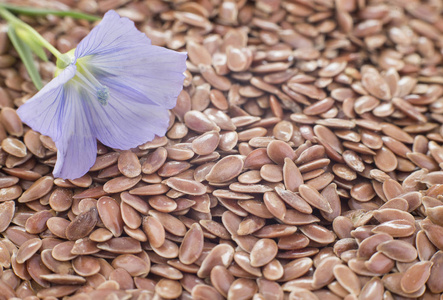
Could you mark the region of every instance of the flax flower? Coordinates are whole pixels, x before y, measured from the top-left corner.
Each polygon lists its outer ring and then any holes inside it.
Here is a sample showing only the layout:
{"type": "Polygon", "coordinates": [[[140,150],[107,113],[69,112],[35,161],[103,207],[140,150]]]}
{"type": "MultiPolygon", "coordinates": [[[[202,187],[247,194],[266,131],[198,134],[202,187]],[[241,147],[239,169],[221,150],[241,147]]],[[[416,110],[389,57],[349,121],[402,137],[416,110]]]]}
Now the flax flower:
{"type": "Polygon", "coordinates": [[[115,11],[108,11],[100,23],[81,41],[76,49],[70,52],[69,60],[59,71],[56,77],[32,98],[23,105],[17,111],[21,119],[33,129],[51,137],[57,146],[57,161],[53,172],[54,176],[66,179],[78,178],[85,174],[96,161],[97,139],[106,146],[118,149],[129,149],[153,139],[155,135],[163,136],[167,130],[169,119],[168,110],[175,106],[177,97],[182,88],[186,66],[186,54],[151,45],[147,36],[136,29],[133,22],[126,18],[121,18],[115,11]]]}

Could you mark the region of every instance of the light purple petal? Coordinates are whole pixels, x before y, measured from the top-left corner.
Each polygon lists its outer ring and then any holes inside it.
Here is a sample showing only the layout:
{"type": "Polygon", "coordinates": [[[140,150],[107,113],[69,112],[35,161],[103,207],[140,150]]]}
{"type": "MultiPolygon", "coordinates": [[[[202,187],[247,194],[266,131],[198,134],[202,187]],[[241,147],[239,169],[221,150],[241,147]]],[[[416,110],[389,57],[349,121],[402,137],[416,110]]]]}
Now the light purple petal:
{"type": "Polygon", "coordinates": [[[63,103],[64,109],[60,111],[57,120],[61,130],[62,135],[56,139],[53,138],[57,148],[57,159],[53,173],[55,177],[59,177],[65,179],[74,179],[82,176],[89,171],[90,167],[94,164],[96,158],[97,148],[96,139],[92,132],[90,122],[92,118],[86,106],[87,101],[85,101],[84,96],[78,93],[77,87],[75,82],[70,82],[65,85],[63,96],[57,100],[63,103]]]}
{"type": "Polygon", "coordinates": [[[101,23],[96,27],[81,41],[76,50],[75,55],[79,63],[84,63],[92,74],[99,79],[105,77],[119,85],[130,87],[146,97],[137,101],[154,104],[170,109],[176,105],[176,99],[182,89],[184,78],[183,73],[186,69],[186,54],[151,45],[147,36],[136,29],[133,22],[126,18],[122,18],[113,11],[109,11],[105,16],[101,23]]]}
{"type": "Polygon", "coordinates": [[[96,74],[97,78],[106,78],[109,83],[113,81],[120,85],[128,86],[146,96],[149,102],[170,109],[176,106],[176,99],[183,87],[183,82],[185,77],[183,73],[186,69],[186,53],[182,53],[156,46],[146,46],[142,47],[133,47],[110,52],[88,58],[88,66],[91,66],[91,72],[96,74]]]}
{"type": "Polygon", "coordinates": [[[93,131],[98,140],[108,147],[119,149],[130,149],[153,139],[155,135],[162,136],[166,133],[169,121],[169,117],[167,109],[154,105],[139,102],[140,95],[129,88],[125,86],[111,86],[104,78],[101,82],[109,87],[109,94],[108,103],[104,106],[100,104],[98,100],[88,102],[88,107],[92,116],[95,116],[91,120],[93,123],[93,131]]]}
{"type": "Polygon", "coordinates": [[[70,65],[51,81],[41,90],[17,110],[17,112],[22,121],[32,128],[34,130],[49,136],[53,139],[59,139],[62,134],[62,125],[60,121],[61,115],[65,110],[65,101],[60,101],[64,93],[64,84],[74,77],[76,70],[75,65],[70,65]]]}
{"type": "Polygon", "coordinates": [[[76,70],[76,65],[70,65],[64,70],[32,98],[20,107],[17,112],[21,119],[34,130],[51,137],[58,148],[56,165],[53,172],[54,176],[66,179],[74,179],[80,177],[86,173],[95,161],[96,153],[96,140],[91,131],[91,127],[89,121],[91,118],[84,106],[84,101],[81,99],[74,82],[69,81],[74,77],[76,70]]]}
{"type": "Polygon", "coordinates": [[[151,43],[150,39],[143,33],[137,30],[133,22],[127,18],[121,18],[115,11],[111,10],[104,15],[104,17],[101,22],[95,27],[91,31],[78,45],[75,51],[75,57],[79,58],[90,55],[103,54],[104,52],[117,50],[139,46],[143,46],[150,45],[151,43]]]}

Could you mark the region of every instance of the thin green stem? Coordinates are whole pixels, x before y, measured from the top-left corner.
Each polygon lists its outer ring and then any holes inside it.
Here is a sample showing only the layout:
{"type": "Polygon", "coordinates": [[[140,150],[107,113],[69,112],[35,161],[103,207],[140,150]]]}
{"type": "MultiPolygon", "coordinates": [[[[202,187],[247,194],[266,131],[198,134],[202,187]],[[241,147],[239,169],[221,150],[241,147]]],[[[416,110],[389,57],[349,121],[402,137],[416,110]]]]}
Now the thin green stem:
{"type": "Polygon", "coordinates": [[[24,30],[30,34],[40,45],[48,50],[58,59],[62,61],[67,64],[71,63],[68,58],[68,57],[60,52],[46,40],[34,29],[30,26],[22,21],[11,13],[0,4],[0,16],[6,20],[12,26],[24,30]]]}
{"type": "Polygon", "coordinates": [[[43,9],[28,7],[17,6],[6,4],[1,4],[0,2],[0,6],[14,13],[27,15],[38,16],[54,15],[57,16],[67,16],[78,19],[83,19],[89,21],[96,21],[100,20],[100,17],[79,12],[73,11],[63,11],[47,9],[43,9]]]}
{"type": "Polygon", "coordinates": [[[21,21],[11,13],[1,5],[0,6],[0,16],[11,24],[15,26],[22,22],[21,21]]]}

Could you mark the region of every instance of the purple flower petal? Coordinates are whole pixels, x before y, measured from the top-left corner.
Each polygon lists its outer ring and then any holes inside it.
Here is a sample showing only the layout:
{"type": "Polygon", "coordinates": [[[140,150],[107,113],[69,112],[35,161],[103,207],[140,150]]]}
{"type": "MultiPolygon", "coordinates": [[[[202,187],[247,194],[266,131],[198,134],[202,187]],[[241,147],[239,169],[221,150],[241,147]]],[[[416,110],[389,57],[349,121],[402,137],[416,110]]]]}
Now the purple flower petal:
{"type": "Polygon", "coordinates": [[[112,10],[107,12],[101,22],[95,27],[91,31],[78,45],[75,51],[75,57],[82,57],[102,53],[111,50],[120,50],[129,47],[150,45],[151,43],[150,39],[143,33],[137,30],[133,22],[127,18],[120,17],[115,11],[112,10]]]}
{"type": "Polygon", "coordinates": [[[85,103],[78,92],[74,82],[70,82],[74,76],[76,71],[75,65],[70,65],[49,83],[30,100],[20,107],[17,112],[21,119],[36,131],[49,136],[53,139],[57,147],[57,161],[54,170],[54,176],[66,179],[74,179],[82,176],[94,164],[96,155],[96,138],[92,133],[90,121],[92,118],[85,107],[85,103]]]}
{"type": "Polygon", "coordinates": [[[81,41],[76,50],[75,55],[80,64],[84,60],[90,72],[96,76],[99,81],[103,77],[110,80],[114,78],[115,85],[124,86],[129,86],[148,97],[139,100],[146,103],[154,103],[169,109],[175,106],[177,97],[181,90],[184,77],[183,73],[186,69],[186,53],[180,53],[164,48],[151,45],[147,36],[136,29],[133,22],[126,18],[122,18],[116,13],[112,11],[106,13],[101,23],[96,27],[81,41]],[[119,41],[111,44],[109,41],[119,41]]]}
{"type": "Polygon", "coordinates": [[[94,163],[96,158],[97,148],[96,138],[93,133],[91,127],[92,116],[90,114],[85,101],[80,96],[74,83],[70,83],[65,84],[63,97],[57,100],[64,103],[64,109],[59,112],[59,124],[62,124],[62,134],[59,139],[54,140],[57,147],[57,159],[53,173],[55,177],[59,177],[65,179],[74,179],[83,176],[91,167],[94,163]]]}
{"type": "Polygon", "coordinates": [[[50,136],[54,140],[59,139],[62,134],[62,125],[60,122],[60,115],[64,108],[65,102],[60,100],[64,93],[64,85],[75,76],[76,69],[76,65],[70,65],[65,69],[56,77],[46,85],[35,95],[17,110],[17,112],[22,121],[35,130],[40,132],[41,134],[50,136]]]}
{"type": "Polygon", "coordinates": [[[127,86],[111,85],[103,78],[102,83],[109,87],[109,94],[108,103],[103,106],[97,100],[88,102],[88,108],[94,117],[91,120],[93,124],[93,131],[99,141],[105,145],[113,148],[122,149],[129,149],[137,146],[145,142],[153,139],[155,135],[162,136],[166,133],[169,121],[168,111],[164,108],[154,105],[141,102],[144,97],[127,86]]]}
{"type": "Polygon", "coordinates": [[[126,86],[131,88],[146,96],[149,99],[140,99],[140,101],[154,103],[168,109],[175,107],[177,97],[181,91],[183,82],[185,78],[183,74],[186,69],[186,53],[180,53],[156,46],[145,45],[144,47],[135,46],[117,51],[109,51],[105,53],[88,57],[88,66],[91,66],[91,72],[96,75],[98,79],[105,78],[109,84],[117,86],[126,86]]]}

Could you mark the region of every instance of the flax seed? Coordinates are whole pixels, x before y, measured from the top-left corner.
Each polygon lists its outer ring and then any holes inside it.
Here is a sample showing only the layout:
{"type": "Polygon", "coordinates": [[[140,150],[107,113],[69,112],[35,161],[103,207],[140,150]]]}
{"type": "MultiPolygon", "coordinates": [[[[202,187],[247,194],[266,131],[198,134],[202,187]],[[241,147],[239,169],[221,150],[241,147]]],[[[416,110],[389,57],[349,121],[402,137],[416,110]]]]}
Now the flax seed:
{"type": "MultiPolygon", "coordinates": [[[[17,55],[8,44],[6,32],[0,33],[0,73],[6,84],[0,91],[0,162],[2,173],[0,177],[0,227],[5,238],[0,243],[0,265],[4,268],[0,289],[6,297],[93,297],[184,298],[331,299],[426,298],[441,293],[442,208],[442,133],[443,91],[438,49],[443,23],[438,19],[439,6],[434,4],[360,1],[267,1],[176,2],[151,1],[145,6],[123,0],[108,0],[101,3],[65,1],[68,8],[93,13],[118,8],[119,13],[135,21],[153,43],[189,53],[183,89],[169,115],[169,127],[165,137],[157,137],[131,150],[120,151],[98,144],[96,162],[85,176],[73,180],[54,179],[49,175],[57,159],[55,141],[23,125],[15,110],[36,92],[17,55]]],[[[61,49],[73,48],[92,28],[87,21],[64,18],[19,16],[61,49]]],[[[51,61],[38,64],[44,82],[51,81],[55,64],[51,61]]]]}

